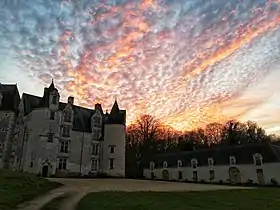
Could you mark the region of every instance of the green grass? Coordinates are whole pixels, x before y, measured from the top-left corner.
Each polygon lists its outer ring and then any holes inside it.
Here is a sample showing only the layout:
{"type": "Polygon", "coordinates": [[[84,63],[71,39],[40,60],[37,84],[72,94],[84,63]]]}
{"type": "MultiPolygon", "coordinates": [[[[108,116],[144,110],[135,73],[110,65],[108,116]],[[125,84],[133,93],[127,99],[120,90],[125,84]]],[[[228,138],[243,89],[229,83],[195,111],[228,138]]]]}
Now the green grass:
{"type": "Polygon", "coordinates": [[[77,210],[96,210],[94,209],[103,210],[142,210],[280,210],[280,189],[270,188],[263,188],[261,189],[255,189],[219,191],[189,192],[108,192],[90,193],[82,199],[78,205],[77,210]]]}
{"type": "Polygon", "coordinates": [[[0,210],[6,210],[15,209],[16,206],[21,203],[32,199],[47,192],[48,191],[60,186],[61,184],[49,181],[50,180],[43,179],[36,176],[25,173],[21,173],[4,170],[0,170],[0,210]]]}

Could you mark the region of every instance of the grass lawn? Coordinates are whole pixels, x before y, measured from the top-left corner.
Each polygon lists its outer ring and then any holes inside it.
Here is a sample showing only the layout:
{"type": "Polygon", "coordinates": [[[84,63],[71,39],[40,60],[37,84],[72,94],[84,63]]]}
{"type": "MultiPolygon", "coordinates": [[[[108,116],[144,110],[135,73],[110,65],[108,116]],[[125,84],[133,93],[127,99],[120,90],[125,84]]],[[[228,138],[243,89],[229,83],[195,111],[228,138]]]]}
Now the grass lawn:
{"type": "Polygon", "coordinates": [[[0,210],[6,210],[15,209],[15,206],[25,201],[33,199],[35,197],[47,192],[48,191],[62,185],[45,179],[40,178],[36,176],[25,173],[21,173],[4,170],[0,170],[0,210]]]}
{"type": "Polygon", "coordinates": [[[261,189],[254,189],[221,191],[187,192],[104,192],[90,193],[82,199],[78,205],[77,210],[92,210],[96,209],[101,210],[280,210],[280,189],[268,188],[263,188],[261,189]]]}

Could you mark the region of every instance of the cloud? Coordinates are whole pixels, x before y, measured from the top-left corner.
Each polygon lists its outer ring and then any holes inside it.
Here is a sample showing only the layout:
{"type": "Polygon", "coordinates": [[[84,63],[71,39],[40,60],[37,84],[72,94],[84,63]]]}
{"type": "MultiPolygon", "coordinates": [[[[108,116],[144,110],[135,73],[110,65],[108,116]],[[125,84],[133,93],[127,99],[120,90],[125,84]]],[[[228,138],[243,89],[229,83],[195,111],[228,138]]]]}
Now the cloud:
{"type": "MultiPolygon", "coordinates": [[[[121,106],[128,110],[128,122],[132,122],[139,114],[144,113],[155,115],[163,121],[180,129],[189,129],[209,122],[224,120],[239,114],[222,115],[220,110],[225,102],[235,100],[243,94],[246,89],[262,81],[265,76],[271,72],[269,66],[279,60],[280,20],[280,3],[264,1],[212,0],[206,2],[202,0],[158,1],[160,0],[117,1],[113,3],[101,1],[46,1],[21,1],[16,5],[6,5],[0,23],[0,45],[12,50],[21,69],[47,85],[54,77],[63,96],[72,95],[76,98],[75,102],[91,108],[95,102],[101,102],[105,108],[110,106],[114,97],[117,96],[121,106]]],[[[255,105],[264,102],[254,101],[255,105]]],[[[244,109],[244,114],[250,109],[244,109]]]]}

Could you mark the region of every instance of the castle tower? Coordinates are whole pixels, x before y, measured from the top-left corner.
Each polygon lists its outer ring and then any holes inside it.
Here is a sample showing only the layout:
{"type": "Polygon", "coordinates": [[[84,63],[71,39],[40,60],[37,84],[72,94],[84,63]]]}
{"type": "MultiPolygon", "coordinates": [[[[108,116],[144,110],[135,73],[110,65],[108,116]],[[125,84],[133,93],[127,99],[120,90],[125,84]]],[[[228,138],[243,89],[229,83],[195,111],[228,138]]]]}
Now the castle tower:
{"type": "Polygon", "coordinates": [[[103,172],[109,176],[121,177],[125,177],[125,119],[126,117],[125,110],[120,110],[116,99],[110,113],[105,121],[104,126],[104,138],[103,147],[102,162],[102,166],[103,172]]]}

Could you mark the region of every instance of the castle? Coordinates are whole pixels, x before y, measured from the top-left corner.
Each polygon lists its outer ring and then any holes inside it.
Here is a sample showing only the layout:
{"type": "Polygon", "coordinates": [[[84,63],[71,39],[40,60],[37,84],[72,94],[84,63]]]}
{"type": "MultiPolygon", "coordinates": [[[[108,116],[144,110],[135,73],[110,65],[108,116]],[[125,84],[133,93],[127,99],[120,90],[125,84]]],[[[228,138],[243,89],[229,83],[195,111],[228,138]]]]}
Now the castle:
{"type": "Polygon", "coordinates": [[[88,109],[75,105],[73,97],[68,97],[68,102],[64,103],[60,102],[60,96],[59,92],[52,81],[49,87],[44,89],[43,97],[23,93],[21,99],[16,85],[12,85],[0,84],[0,168],[9,168],[36,174],[46,177],[55,175],[59,176],[78,175],[87,175],[94,176],[100,174],[117,177],[125,177],[125,139],[126,117],[126,110],[120,110],[117,101],[115,101],[110,113],[104,113],[100,104],[95,104],[95,109],[88,109]]]}

